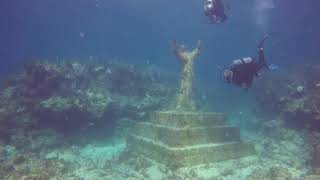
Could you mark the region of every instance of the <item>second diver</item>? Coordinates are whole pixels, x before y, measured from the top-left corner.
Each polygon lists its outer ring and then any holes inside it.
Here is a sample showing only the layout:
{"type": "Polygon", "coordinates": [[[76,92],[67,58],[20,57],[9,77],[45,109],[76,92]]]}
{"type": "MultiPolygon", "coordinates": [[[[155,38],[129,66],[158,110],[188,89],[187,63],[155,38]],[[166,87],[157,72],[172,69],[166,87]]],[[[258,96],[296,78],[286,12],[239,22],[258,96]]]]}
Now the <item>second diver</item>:
{"type": "Polygon", "coordinates": [[[259,71],[265,67],[266,68],[272,70],[274,70],[278,68],[277,66],[272,64],[272,65],[267,66],[266,61],[265,63],[264,48],[264,44],[265,40],[269,38],[271,34],[266,34],[258,46],[258,57],[256,58],[248,57],[235,60],[232,63],[228,68],[224,70],[223,74],[225,81],[241,87],[247,89],[249,89],[252,85],[254,78],[260,75],[259,71]]]}
{"type": "Polygon", "coordinates": [[[227,17],[225,13],[225,6],[223,0],[206,0],[205,3],[204,7],[204,11],[205,15],[209,18],[209,22],[213,24],[218,24],[223,23],[226,19],[227,21],[227,17]]]}

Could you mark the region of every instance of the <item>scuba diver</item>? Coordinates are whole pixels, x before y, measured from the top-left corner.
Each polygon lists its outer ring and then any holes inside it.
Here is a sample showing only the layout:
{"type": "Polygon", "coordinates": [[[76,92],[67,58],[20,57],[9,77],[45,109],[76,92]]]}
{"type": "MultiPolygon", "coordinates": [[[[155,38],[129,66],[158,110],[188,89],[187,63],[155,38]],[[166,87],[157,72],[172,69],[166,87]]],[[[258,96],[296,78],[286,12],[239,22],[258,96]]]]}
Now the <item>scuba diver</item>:
{"type": "Polygon", "coordinates": [[[205,15],[209,18],[209,22],[215,24],[219,24],[223,22],[227,19],[227,17],[225,13],[225,7],[223,1],[224,0],[206,0],[205,2],[204,9],[205,15]]]}
{"type": "Polygon", "coordinates": [[[223,75],[226,82],[248,89],[252,86],[253,79],[256,77],[260,76],[260,75],[259,71],[265,67],[266,68],[270,70],[275,70],[279,68],[274,64],[267,66],[265,61],[264,50],[264,44],[265,40],[269,38],[271,34],[266,34],[258,46],[258,60],[255,59],[251,57],[249,57],[238,59],[233,61],[229,68],[224,70],[223,75]]]}

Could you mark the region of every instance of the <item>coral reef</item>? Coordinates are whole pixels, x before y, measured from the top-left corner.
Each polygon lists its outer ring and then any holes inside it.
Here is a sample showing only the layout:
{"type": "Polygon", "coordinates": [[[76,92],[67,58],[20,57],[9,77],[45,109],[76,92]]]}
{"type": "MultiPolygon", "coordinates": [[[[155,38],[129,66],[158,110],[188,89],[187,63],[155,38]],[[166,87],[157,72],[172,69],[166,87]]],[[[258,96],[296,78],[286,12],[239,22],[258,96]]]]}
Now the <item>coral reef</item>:
{"type": "Polygon", "coordinates": [[[285,127],[281,120],[271,120],[263,123],[261,128],[253,140],[256,144],[256,148],[260,154],[259,155],[260,157],[267,158],[275,164],[282,164],[292,168],[301,169],[310,161],[312,145],[309,142],[310,138],[308,132],[300,132],[295,130],[289,129],[285,127]],[[294,155],[299,154],[299,157],[294,155]]]}
{"type": "Polygon", "coordinates": [[[258,105],[258,110],[262,112],[262,114],[271,114],[280,116],[285,119],[288,125],[299,128],[305,128],[318,131],[320,130],[320,122],[319,124],[320,116],[320,95],[319,90],[320,86],[320,82],[318,78],[320,74],[320,66],[304,65],[306,66],[293,67],[289,68],[281,73],[277,73],[266,75],[258,85],[256,89],[256,94],[258,105]]]}
{"type": "MultiPolygon", "coordinates": [[[[103,65],[82,64],[75,62],[46,63],[44,62],[27,65],[24,72],[11,77],[0,92],[0,177],[6,179],[125,179],[130,176],[126,165],[121,166],[117,169],[112,167],[112,163],[125,147],[123,140],[109,144],[93,144],[100,139],[89,135],[100,133],[105,138],[110,137],[122,119],[142,120],[148,112],[168,106],[168,98],[172,99],[173,87],[170,83],[174,80],[168,73],[164,73],[154,68],[140,67],[113,62],[108,62],[103,65]]],[[[116,134],[122,137],[124,134],[116,134]]]]}
{"type": "MultiPolygon", "coordinates": [[[[61,135],[53,131],[44,130],[40,131],[34,131],[26,134],[18,138],[12,139],[11,144],[0,144],[0,173],[1,179],[15,180],[18,179],[74,179],[108,179],[112,179],[110,175],[114,174],[109,166],[124,149],[125,145],[122,139],[107,141],[102,144],[92,144],[83,146],[76,145],[72,145],[70,138],[61,137],[61,135]],[[17,147],[16,145],[22,142],[26,142],[29,144],[17,147]]],[[[114,178],[119,177],[115,173],[114,178]]]]}
{"type": "MultiPolygon", "coordinates": [[[[262,115],[270,114],[283,120],[284,124],[288,127],[300,130],[306,130],[306,132],[310,137],[307,141],[311,160],[308,162],[312,165],[313,173],[318,174],[320,165],[319,160],[320,155],[319,148],[320,116],[320,90],[319,92],[320,84],[319,78],[320,72],[320,66],[316,65],[305,65],[303,66],[292,66],[280,73],[270,74],[263,78],[257,87],[256,95],[257,99],[257,110],[261,112],[262,115]]],[[[300,144],[299,147],[307,147],[303,144],[300,144]]],[[[287,147],[291,142],[287,142],[287,147]]],[[[299,140],[295,140],[295,142],[299,142],[299,140]]],[[[296,164],[295,162],[291,162],[292,164],[296,164]]]]}
{"type": "MultiPolygon", "coordinates": [[[[65,62],[60,63],[36,63],[25,66],[25,72],[12,78],[10,85],[5,87],[1,92],[0,101],[0,129],[13,129],[19,127],[27,128],[45,127],[54,128],[67,133],[82,129],[95,128],[104,128],[113,124],[117,120],[125,117],[133,119],[142,119],[148,111],[157,109],[166,105],[167,99],[171,97],[173,88],[161,79],[160,72],[155,72],[128,65],[117,63],[105,63],[105,65],[94,65],[65,62]]],[[[5,137],[8,131],[6,130],[1,132],[1,136],[5,137]]]]}
{"type": "MultiPolygon", "coordinates": [[[[171,84],[173,77],[155,69],[146,67],[140,68],[134,66],[110,62],[100,65],[60,62],[62,63],[37,63],[26,66],[25,72],[12,77],[0,92],[0,179],[14,180],[19,179],[66,179],[70,180],[89,179],[149,179],[153,180],[162,179],[219,179],[223,180],[246,179],[264,179],[268,180],[281,179],[319,179],[320,160],[320,132],[301,131],[290,129],[285,125],[291,122],[297,125],[316,122],[316,119],[300,119],[300,123],[288,117],[296,117],[300,112],[304,116],[307,111],[300,111],[311,105],[317,107],[317,91],[318,85],[316,79],[317,72],[316,67],[303,67],[307,69],[294,77],[286,77],[267,79],[262,83],[259,99],[261,109],[281,115],[283,122],[278,119],[270,121],[257,121],[257,133],[247,132],[247,136],[255,145],[258,157],[246,157],[239,160],[230,160],[218,163],[208,163],[196,166],[174,169],[170,169],[162,164],[157,163],[138,154],[133,154],[127,151],[123,136],[130,127],[133,120],[144,120],[148,113],[168,106],[174,96],[176,80],[171,84]],[[101,139],[87,135],[98,132],[106,137],[114,130],[121,132],[115,137],[101,139]],[[279,100],[285,98],[285,103],[279,100]],[[275,87],[278,83],[281,88],[275,87]]],[[[311,118],[315,117],[316,113],[315,108],[311,108],[311,118]]]]}
{"type": "Polygon", "coordinates": [[[260,169],[256,169],[246,178],[249,180],[263,179],[268,180],[266,179],[275,180],[292,180],[292,176],[286,168],[274,166],[267,171],[260,169]]]}

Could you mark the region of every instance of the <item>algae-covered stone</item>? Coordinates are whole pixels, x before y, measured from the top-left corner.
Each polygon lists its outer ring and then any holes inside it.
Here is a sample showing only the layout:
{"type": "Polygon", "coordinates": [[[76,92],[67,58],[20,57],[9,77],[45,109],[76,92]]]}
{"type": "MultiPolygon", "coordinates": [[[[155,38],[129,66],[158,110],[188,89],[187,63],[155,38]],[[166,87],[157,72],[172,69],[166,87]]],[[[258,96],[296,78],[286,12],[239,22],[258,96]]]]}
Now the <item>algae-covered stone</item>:
{"type": "Polygon", "coordinates": [[[309,175],[303,178],[305,179],[302,180],[319,180],[320,179],[320,175],[309,175]]]}
{"type": "Polygon", "coordinates": [[[101,117],[106,110],[107,106],[111,103],[111,99],[109,95],[108,94],[104,94],[97,92],[91,91],[93,90],[89,90],[85,92],[84,100],[86,101],[86,105],[85,105],[88,112],[90,112],[94,114],[96,114],[97,117],[101,117]]]}
{"type": "Polygon", "coordinates": [[[66,98],[59,96],[54,96],[47,99],[39,103],[44,108],[50,109],[56,111],[62,111],[70,108],[74,105],[74,101],[73,103],[72,99],[66,98]]]}
{"type": "Polygon", "coordinates": [[[292,175],[288,170],[288,169],[283,167],[277,166],[275,166],[270,169],[270,174],[272,175],[270,175],[272,180],[292,180],[292,175]]]}
{"type": "Polygon", "coordinates": [[[252,171],[250,175],[247,178],[247,180],[292,180],[292,175],[288,170],[287,168],[276,166],[274,166],[269,169],[263,168],[258,168],[252,171]]]}
{"type": "Polygon", "coordinates": [[[161,172],[157,166],[152,166],[148,168],[147,167],[145,174],[146,172],[146,176],[150,178],[150,180],[164,180],[165,178],[164,179],[164,174],[161,172]]]}
{"type": "Polygon", "coordinates": [[[73,109],[78,109],[78,111],[90,113],[92,117],[101,118],[107,107],[110,103],[111,101],[110,97],[106,94],[95,92],[91,90],[86,90],[88,91],[80,91],[82,92],[76,94],[76,96],[69,96],[65,97],[59,96],[54,96],[41,102],[40,103],[41,107],[52,111],[62,112],[73,109]]]}
{"type": "Polygon", "coordinates": [[[267,77],[258,82],[255,92],[258,106],[256,107],[264,114],[268,114],[274,116],[280,116],[291,126],[295,126],[299,128],[311,129],[316,131],[320,131],[319,125],[320,115],[320,103],[319,105],[320,97],[319,89],[320,85],[319,80],[320,69],[318,66],[310,65],[304,65],[300,66],[296,66],[288,67],[283,73],[277,74],[266,74],[267,77]]]}

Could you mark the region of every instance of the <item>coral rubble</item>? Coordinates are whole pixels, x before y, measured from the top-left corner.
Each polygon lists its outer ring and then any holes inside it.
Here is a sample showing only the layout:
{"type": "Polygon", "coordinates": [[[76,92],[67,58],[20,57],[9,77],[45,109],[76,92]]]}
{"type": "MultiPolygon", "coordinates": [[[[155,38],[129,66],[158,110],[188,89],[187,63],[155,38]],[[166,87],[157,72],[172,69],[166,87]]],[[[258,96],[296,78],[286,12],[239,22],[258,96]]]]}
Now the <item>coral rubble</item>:
{"type": "MultiPolygon", "coordinates": [[[[320,90],[319,92],[320,85],[319,81],[320,67],[316,65],[305,65],[301,66],[293,66],[283,70],[283,72],[270,74],[264,77],[257,87],[255,92],[257,99],[257,110],[263,115],[272,115],[272,116],[282,120],[287,128],[292,128],[296,130],[305,132],[310,137],[302,141],[300,138],[283,143],[284,147],[283,149],[291,149],[289,152],[295,153],[293,149],[300,150],[305,149],[304,153],[307,151],[309,157],[308,164],[312,166],[313,173],[318,174],[320,165],[319,160],[319,140],[320,122],[319,124],[320,116],[320,90]],[[297,142],[303,143],[298,146],[297,142]],[[294,147],[294,143],[295,145],[301,148],[294,147]]],[[[300,160],[291,156],[288,156],[288,164],[297,165],[300,160]]],[[[285,155],[278,152],[279,157],[285,157],[285,155]]],[[[302,150],[300,155],[305,157],[305,156],[302,150]]],[[[274,133],[274,128],[270,132],[274,133]]],[[[304,164],[300,164],[301,168],[304,164]]]]}

